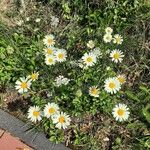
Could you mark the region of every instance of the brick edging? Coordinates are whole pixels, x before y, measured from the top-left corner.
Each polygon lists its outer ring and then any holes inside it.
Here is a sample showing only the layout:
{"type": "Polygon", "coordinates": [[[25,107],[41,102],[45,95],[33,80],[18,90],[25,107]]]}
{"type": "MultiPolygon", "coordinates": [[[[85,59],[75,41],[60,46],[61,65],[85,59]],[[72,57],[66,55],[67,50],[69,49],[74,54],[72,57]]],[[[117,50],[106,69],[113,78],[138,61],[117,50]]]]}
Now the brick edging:
{"type": "Polygon", "coordinates": [[[32,147],[36,150],[70,150],[70,149],[66,147],[62,144],[56,144],[51,142],[45,137],[44,133],[33,130],[30,130],[31,127],[20,120],[11,115],[4,111],[0,109],[0,128],[1,128],[9,132],[13,135],[19,138],[28,145],[32,147]]]}

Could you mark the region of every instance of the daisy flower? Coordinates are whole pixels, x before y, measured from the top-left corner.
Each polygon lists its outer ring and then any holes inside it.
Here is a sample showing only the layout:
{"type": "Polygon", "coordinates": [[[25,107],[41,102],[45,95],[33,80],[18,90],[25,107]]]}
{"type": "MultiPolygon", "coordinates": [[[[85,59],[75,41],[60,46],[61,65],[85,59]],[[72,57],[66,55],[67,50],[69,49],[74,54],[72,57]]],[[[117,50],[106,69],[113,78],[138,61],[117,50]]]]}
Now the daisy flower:
{"type": "Polygon", "coordinates": [[[28,117],[32,122],[36,122],[41,120],[42,118],[42,114],[39,107],[37,106],[32,106],[34,107],[30,107],[28,111],[28,117]]]}
{"type": "Polygon", "coordinates": [[[124,57],[123,52],[119,51],[121,50],[116,49],[114,50],[110,53],[110,57],[112,58],[112,61],[116,62],[114,63],[122,62],[123,58],[124,57]]]}
{"type": "Polygon", "coordinates": [[[59,18],[55,17],[56,16],[51,16],[51,25],[55,27],[57,27],[59,22],[59,18]]]}
{"type": "Polygon", "coordinates": [[[67,55],[66,50],[62,49],[58,49],[55,53],[56,59],[58,62],[62,62],[66,60],[67,55]]]}
{"type": "Polygon", "coordinates": [[[115,43],[119,45],[120,44],[122,44],[123,40],[122,36],[118,34],[115,34],[113,39],[113,43],[115,43]]]}
{"type": "Polygon", "coordinates": [[[113,116],[116,120],[116,121],[120,121],[121,122],[127,120],[129,117],[130,112],[129,111],[129,107],[128,109],[127,105],[123,104],[119,104],[114,107],[112,112],[113,116]]]}
{"type": "Polygon", "coordinates": [[[44,44],[49,47],[50,46],[54,45],[55,43],[54,37],[51,33],[50,35],[46,35],[44,39],[43,40],[44,44]]]}
{"type": "Polygon", "coordinates": [[[41,21],[41,20],[42,19],[38,18],[34,21],[37,23],[41,21]]]}
{"type": "Polygon", "coordinates": [[[94,97],[99,97],[99,88],[96,87],[98,86],[93,86],[89,88],[89,95],[90,95],[94,97]]]}
{"type": "Polygon", "coordinates": [[[62,85],[67,85],[69,83],[70,79],[64,77],[64,76],[58,75],[60,76],[56,77],[55,82],[56,86],[58,86],[58,87],[62,85]]]}
{"type": "Polygon", "coordinates": [[[30,78],[19,78],[21,79],[16,81],[16,85],[15,86],[16,90],[18,90],[18,92],[22,94],[23,93],[27,92],[30,88],[31,84],[31,80],[28,79],[30,78]]]}
{"type": "Polygon", "coordinates": [[[45,48],[44,51],[46,55],[54,55],[55,51],[56,48],[52,46],[45,48]]]}
{"type": "Polygon", "coordinates": [[[121,89],[121,86],[119,80],[115,77],[111,77],[113,78],[107,78],[105,81],[105,86],[104,84],[105,89],[107,92],[112,94],[115,93],[121,89]]]}
{"type": "Polygon", "coordinates": [[[107,34],[112,34],[113,30],[111,27],[109,27],[105,28],[106,35],[107,34]]]}
{"type": "Polygon", "coordinates": [[[91,52],[97,57],[103,56],[102,55],[102,54],[100,50],[100,48],[96,47],[98,48],[96,48],[91,52]]]}
{"type": "Polygon", "coordinates": [[[78,67],[79,67],[83,69],[87,69],[89,67],[85,65],[82,59],[82,57],[79,61],[78,59],[78,67]]]}
{"type": "Polygon", "coordinates": [[[44,111],[44,116],[48,118],[53,115],[57,113],[58,113],[59,108],[57,104],[53,103],[49,103],[45,106],[44,111]]]}
{"type": "Polygon", "coordinates": [[[95,47],[94,41],[90,40],[87,44],[87,47],[91,48],[91,49],[95,47]]]}
{"type": "Polygon", "coordinates": [[[26,17],[26,20],[27,22],[30,21],[30,17],[26,17]]]}
{"type": "Polygon", "coordinates": [[[119,80],[120,84],[124,84],[126,82],[126,78],[125,75],[118,75],[117,78],[119,80]]]}
{"type": "Polygon", "coordinates": [[[112,35],[107,33],[103,36],[103,39],[106,44],[107,43],[111,42],[112,38],[112,35]]]}
{"type": "Polygon", "coordinates": [[[45,63],[48,65],[54,65],[56,61],[55,57],[52,55],[47,55],[45,58],[45,63]]]}
{"type": "Polygon", "coordinates": [[[38,79],[39,73],[37,72],[33,72],[32,74],[28,76],[32,81],[34,81],[38,79]]]}
{"type": "Polygon", "coordinates": [[[96,55],[92,53],[85,53],[84,56],[82,56],[83,63],[87,66],[93,66],[96,62],[96,55]]]}
{"type": "Polygon", "coordinates": [[[55,115],[54,115],[52,119],[54,124],[56,124],[56,128],[61,129],[61,128],[66,129],[68,125],[69,126],[71,121],[70,117],[65,113],[61,112],[59,113],[55,115]]]}

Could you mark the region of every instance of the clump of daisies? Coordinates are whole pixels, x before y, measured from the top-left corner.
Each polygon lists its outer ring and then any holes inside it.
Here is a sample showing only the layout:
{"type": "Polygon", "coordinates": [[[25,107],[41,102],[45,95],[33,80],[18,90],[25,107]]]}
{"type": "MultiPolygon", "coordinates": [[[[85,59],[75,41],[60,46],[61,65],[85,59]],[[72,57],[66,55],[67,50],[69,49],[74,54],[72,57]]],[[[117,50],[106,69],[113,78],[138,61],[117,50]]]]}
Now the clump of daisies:
{"type": "Polygon", "coordinates": [[[47,119],[51,119],[53,123],[54,123],[56,128],[61,129],[65,129],[69,126],[71,121],[70,116],[63,112],[60,112],[60,110],[59,106],[55,103],[49,103],[47,104],[46,104],[43,111],[41,111],[40,107],[36,106],[33,106],[29,108],[28,113],[28,117],[31,121],[35,123],[42,120],[43,117],[46,117],[47,119]]]}
{"type": "Polygon", "coordinates": [[[125,75],[121,74],[118,75],[118,76],[110,78],[110,77],[105,80],[105,85],[104,85],[106,93],[107,92],[113,94],[117,93],[121,88],[121,84],[122,85],[126,82],[126,78],[125,75]]]}
{"type": "Polygon", "coordinates": [[[44,45],[45,43],[46,48],[44,48],[45,59],[45,63],[50,66],[51,65],[53,65],[57,62],[62,62],[66,61],[67,55],[67,54],[66,50],[62,49],[57,49],[59,48],[54,47],[55,41],[54,37],[51,33],[50,35],[46,35],[44,39],[43,38],[44,45]]]}
{"type": "Polygon", "coordinates": [[[93,49],[95,46],[95,44],[93,40],[89,40],[91,41],[88,41],[87,46],[88,47],[91,49],[93,49]]]}
{"type": "Polygon", "coordinates": [[[113,29],[111,27],[107,27],[105,30],[105,35],[103,37],[104,42],[106,43],[110,43],[112,40],[112,35],[113,29]]]}
{"type": "Polygon", "coordinates": [[[67,85],[69,83],[70,79],[67,78],[61,75],[60,74],[57,78],[56,76],[55,82],[55,86],[60,87],[58,86],[67,85]]]}
{"type": "Polygon", "coordinates": [[[104,42],[107,43],[111,43],[109,42],[114,41],[112,42],[118,45],[122,44],[123,40],[122,36],[118,34],[115,34],[114,37],[112,36],[113,30],[111,27],[107,27],[106,29],[105,27],[105,33],[103,37],[104,42]]]}

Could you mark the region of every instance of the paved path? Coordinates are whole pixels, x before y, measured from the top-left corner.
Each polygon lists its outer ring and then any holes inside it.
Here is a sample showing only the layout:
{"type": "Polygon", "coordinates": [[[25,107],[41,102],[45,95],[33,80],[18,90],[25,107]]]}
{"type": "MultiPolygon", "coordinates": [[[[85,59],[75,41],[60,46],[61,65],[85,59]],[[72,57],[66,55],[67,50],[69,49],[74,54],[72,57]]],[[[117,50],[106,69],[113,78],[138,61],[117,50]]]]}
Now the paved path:
{"type": "Polygon", "coordinates": [[[4,111],[0,109],[0,130],[1,128],[0,132],[1,137],[0,141],[0,145],[4,146],[5,147],[0,148],[0,150],[32,150],[31,147],[35,150],[71,150],[62,144],[56,144],[49,141],[42,132],[38,132],[37,130],[30,128],[32,127],[28,124],[26,124],[13,116],[4,111]],[[7,145],[8,146],[10,145],[8,143],[10,143],[12,142],[12,147],[4,149],[7,145]],[[13,145],[14,145],[16,146],[13,147],[13,145]],[[14,142],[16,144],[13,144],[14,142]],[[28,144],[29,146],[29,147],[27,146],[28,144]],[[24,148],[24,149],[22,149],[20,148],[24,148]],[[25,149],[25,148],[29,148],[27,149],[25,149]],[[19,149],[14,149],[17,148],[19,149]],[[6,142],[7,141],[8,141],[7,143],[6,142]],[[5,132],[6,131],[8,132],[5,132]],[[18,138],[15,138],[16,137],[18,138]],[[25,143],[27,144],[24,144],[25,143]]]}
{"type": "Polygon", "coordinates": [[[33,149],[22,142],[21,142],[19,138],[14,137],[9,133],[4,130],[0,129],[0,150],[33,150],[33,149]]]}

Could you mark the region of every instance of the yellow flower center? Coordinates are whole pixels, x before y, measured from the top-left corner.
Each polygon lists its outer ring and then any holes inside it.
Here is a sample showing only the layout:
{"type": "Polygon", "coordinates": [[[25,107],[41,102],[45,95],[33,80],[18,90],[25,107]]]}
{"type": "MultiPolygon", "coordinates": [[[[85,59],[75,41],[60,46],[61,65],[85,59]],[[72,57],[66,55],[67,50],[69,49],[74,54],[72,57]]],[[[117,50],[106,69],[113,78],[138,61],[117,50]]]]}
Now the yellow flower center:
{"type": "Polygon", "coordinates": [[[53,50],[49,48],[48,47],[47,52],[48,54],[52,54],[53,52],[53,50]]]}
{"type": "Polygon", "coordinates": [[[116,38],[116,43],[120,43],[121,42],[121,38],[119,37],[116,38]]]}
{"type": "Polygon", "coordinates": [[[60,116],[59,119],[59,123],[64,123],[65,122],[65,118],[62,116],[60,116]]]}
{"type": "Polygon", "coordinates": [[[51,59],[50,57],[48,60],[49,63],[52,63],[53,61],[52,57],[51,59]]]}
{"type": "Polygon", "coordinates": [[[87,62],[92,62],[94,60],[90,57],[88,57],[87,60],[87,62]]]}
{"type": "Polygon", "coordinates": [[[98,90],[96,88],[92,88],[91,91],[91,93],[95,95],[98,94],[98,90]]]}
{"type": "Polygon", "coordinates": [[[110,36],[106,36],[106,39],[109,40],[110,40],[110,36]]]}
{"type": "Polygon", "coordinates": [[[27,83],[26,82],[22,82],[21,84],[21,88],[25,89],[26,87],[27,89],[27,83]]]}
{"type": "Polygon", "coordinates": [[[53,39],[50,39],[50,37],[47,41],[50,46],[53,42],[53,39]]]}
{"type": "Polygon", "coordinates": [[[64,54],[60,53],[59,55],[58,53],[58,58],[61,59],[65,58],[64,57],[64,54]]]}
{"type": "Polygon", "coordinates": [[[117,113],[119,116],[123,116],[125,112],[125,110],[121,109],[120,108],[117,112],[117,113]]]}
{"type": "Polygon", "coordinates": [[[41,114],[40,113],[39,111],[33,111],[33,116],[37,117],[41,114]]]}
{"type": "Polygon", "coordinates": [[[56,112],[54,108],[49,108],[49,114],[54,114],[56,112]]]}
{"type": "Polygon", "coordinates": [[[36,73],[32,73],[31,78],[32,80],[36,80],[38,78],[38,74],[36,73]]]}
{"type": "Polygon", "coordinates": [[[123,84],[124,82],[125,84],[125,78],[123,77],[118,77],[119,82],[123,84]]]}
{"type": "Polygon", "coordinates": [[[116,88],[115,87],[115,85],[112,81],[110,84],[109,82],[109,87],[112,89],[116,88]]]}
{"type": "Polygon", "coordinates": [[[120,54],[119,53],[115,53],[113,57],[116,59],[119,59],[120,58],[120,54]]]}

